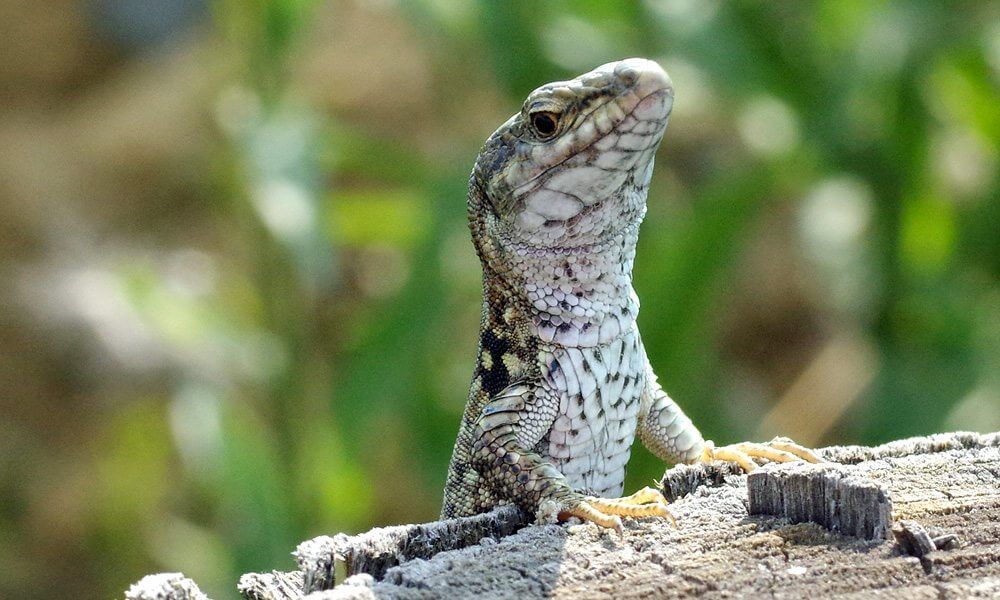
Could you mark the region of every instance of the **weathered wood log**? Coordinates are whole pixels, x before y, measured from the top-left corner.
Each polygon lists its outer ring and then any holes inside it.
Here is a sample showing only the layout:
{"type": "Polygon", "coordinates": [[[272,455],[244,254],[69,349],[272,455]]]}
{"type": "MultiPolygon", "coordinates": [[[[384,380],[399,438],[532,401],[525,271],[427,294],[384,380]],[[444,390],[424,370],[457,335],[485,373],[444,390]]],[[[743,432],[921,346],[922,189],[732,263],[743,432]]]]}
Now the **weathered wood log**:
{"type": "Polygon", "coordinates": [[[887,538],[892,524],[892,505],[887,488],[876,481],[864,477],[852,476],[850,470],[839,465],[791,464],[759,469],[748,476],[749,515],[769,515],[783,517],[793,523],[814,522],[834,531],[862,539],[879,540],[887,538]]]}
{"type": "Polygon", "coordinates": [[[186,578],[180,573],[161,573],[146,576],[131,586],[125,593],[126,600],[208,600],[208,598],[191,579],[186,578]]]}
{"type": "Polygon", "coordinates": [[[516,508],[508,506],[477,516],[422,524],[378,528],[356,536],[337,535],[318,537],[300,544],[294,555],[304,574],[304,590],[308,592],[333,587],[335,561],[345,562],[347,575],[366,573],[380,580],[389,568],[413,559],[426,559],[444,551],[460,549],[480,542],[485,538],[498,539],[512,534],[532,522],[531,516],[516,508]]]}
{"type": "MultiPolygon", "coordinates": [[[[510,509],[470,519],[378,529],[360,535],[317,538],[298,547],[301,574],[246,575],[239,586],[245,597],[257,600],[472,597],[495,598],[589,597],[594,598],[777,596],[795,597],[840,595],[927,598],[1000,597],[1000,434],[956,433],[900,441],[875,448],[835,447],[820,451],[837,465],[767,465],[748,477],[725,464],[674,467],[665,474],[662,485],[680,525],[676,529],[663,519],[626,520],[623,537],[590,524],[524,526],[525,517],[510,509]],[[349,562],[351,575],[334,588],[306,593],[331,584],[336,562],[349,562]],[[890,522],[897,542],[886,536],[890,522]]],[[[154,595],[128,598],[186,598],[154,595]]]]}
{"type": "Polygon", "coordinates": [[[299,598],[303,596],[303,575],[302,571],[290,572],[273,571],[269,573],[249,573],[242,575],[236,587],[241,595],[248,600],[268,600],[290,598],[299,598]]]}

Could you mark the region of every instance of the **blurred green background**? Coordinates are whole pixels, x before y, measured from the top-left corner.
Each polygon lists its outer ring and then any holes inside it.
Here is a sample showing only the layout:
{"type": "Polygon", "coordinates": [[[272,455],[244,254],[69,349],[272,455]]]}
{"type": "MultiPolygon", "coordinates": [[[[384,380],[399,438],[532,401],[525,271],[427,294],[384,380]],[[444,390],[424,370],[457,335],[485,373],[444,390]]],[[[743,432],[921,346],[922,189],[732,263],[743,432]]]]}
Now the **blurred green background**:
{"type": "MultiPolygon", "coordinates": [[[[308,536],[434,519],[474,360],[480,304],[480,270],[466,231],[464,186],[479,146],[535,86],[634,54],[659,60],[675,81],[677,99],[652,186],[635,269],[644,342],[662,382],[708,436],[721,443],[786,434],[806,444],[868,443],[952,429],[1000,430],[1000,5],[996,2],[733,2],[685,0],[543,2],[232,0],[1,0],[0,5],[0,432],[0,596],[7,598],[112,598],[146,572],[183,570],[215,597],[234,597],[236,577],[245,571],[292,567],[289,551],[308,536]]],[[[630,491],[661,474],[664,466],[637,447],[626,486],[630,491]]]]}

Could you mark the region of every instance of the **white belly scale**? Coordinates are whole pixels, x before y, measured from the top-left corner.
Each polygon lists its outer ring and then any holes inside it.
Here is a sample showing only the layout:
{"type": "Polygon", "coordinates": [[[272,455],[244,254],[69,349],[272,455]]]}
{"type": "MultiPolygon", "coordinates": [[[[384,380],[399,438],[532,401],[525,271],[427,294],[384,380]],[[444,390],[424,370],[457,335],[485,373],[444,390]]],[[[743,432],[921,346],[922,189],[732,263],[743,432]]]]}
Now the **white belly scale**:
{"type": "Polygon", "coordinates": [[[635,436],[641,396],[646,382],[646,357],[634,322],[625,333],[610,342],[584,348],[546,345],[542,350],[546,366],[543,381],[546,392],[559,399],[559,408],[547,440],[542,443],[541,451],[566,477],[573,488],[591,494],[606,497],[619,497],[623,491],[625,469],[635,436]]]}

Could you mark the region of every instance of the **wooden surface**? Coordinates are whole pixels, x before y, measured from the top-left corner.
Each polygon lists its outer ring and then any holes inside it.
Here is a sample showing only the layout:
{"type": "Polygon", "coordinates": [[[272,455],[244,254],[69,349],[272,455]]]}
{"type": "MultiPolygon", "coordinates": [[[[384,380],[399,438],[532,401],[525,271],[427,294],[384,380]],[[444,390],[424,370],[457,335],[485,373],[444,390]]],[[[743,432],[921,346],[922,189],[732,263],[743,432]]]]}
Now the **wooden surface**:
{"type": "Polygon", "coordinates": [[[306,592],[332,587],[336,561],[344,562],[346,575],[366,573],[380,580],[389,568],[414,559],[428,559],[443,551],[461,549],[480,542],[484,538],[500,539],[514,533],[534,520],[527,513],[509,506],[478,516],[414,525],[406,525],[378,528],[356,536],[336,535],[332,537],[322,536],[306,541],[299,545],[294,554],[304,578],[303,587],[306,592]]]}
{"type": "Polygon", "coordinates": [[[627,520],[623,537],[591,525],[522,525],[515,510],[493,515],[488,525],[456,521],[374,530],[363,535],[318,538],[299,547],[301,573],[244,576],[240,591],[254,600],[466,597],[509,598],[790,597],[1000,598],[1000,433],[986,435],[959,433],[904,440],[876,448],[838,447],[823,449],[823,456],[839,464],[822,468],[772,464],[754,472],[751,494],[746,477],[727,465],[677,466],[667,472],[662,483],[680,525],[676,529],[663,520],[627,520]],[[311,581],[313,590],[330,584],[337,560],[352,560],[354,574],[332,589],[307,594],[298,582],[311,581]],[[884,530],[891,523],[894,536],[884,530]]]}
{"type": "Polygon", "coordinates": [[[767,515],[781,517],[793,523],[817,523],[832,531],[865,540],[882,540],[888,538],[892,524],[892,505],[890,493],[885,485],[876,480],[857,473],[857,469],[832,463],[820,465],[802,463],[776,468],[761,468],[748,476],[748,514],[753,515],[767,515]]]}
{"type": "Polygon", "coordinates": [[[148,575],[132,586],[125,593],[126,600],[208,600],[205,595],[192,580],[185,577],[180,573],[161,573],[148,575]]]}

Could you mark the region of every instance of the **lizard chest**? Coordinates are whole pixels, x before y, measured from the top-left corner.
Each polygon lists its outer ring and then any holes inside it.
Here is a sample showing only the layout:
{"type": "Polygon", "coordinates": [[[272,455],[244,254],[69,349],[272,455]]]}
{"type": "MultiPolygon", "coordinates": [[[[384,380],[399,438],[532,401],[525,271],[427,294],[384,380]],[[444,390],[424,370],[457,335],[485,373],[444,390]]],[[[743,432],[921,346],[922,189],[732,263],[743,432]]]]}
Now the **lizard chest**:
{"type": "Polygon", "coordinates": [[[603,496],[621,495],[626,467],[635,435],[641,395],[645,385],[646,360],[637,329],[633,326],[626,333],[614,340],[597,346],[584,348],[555,346],[543,349],[544,385],[548,396],[559,402],[556,418],[540,450],[552,462],[558,466],[574,488],[603,496]]]}

